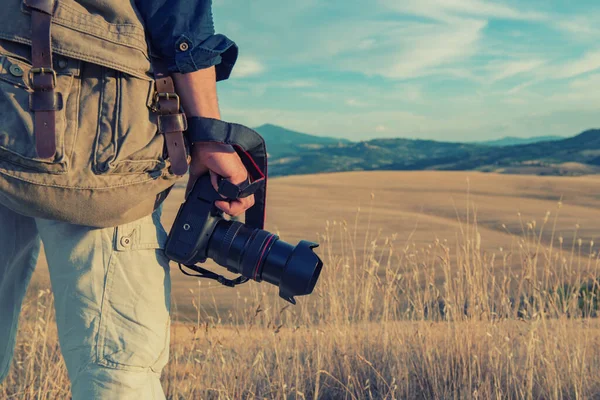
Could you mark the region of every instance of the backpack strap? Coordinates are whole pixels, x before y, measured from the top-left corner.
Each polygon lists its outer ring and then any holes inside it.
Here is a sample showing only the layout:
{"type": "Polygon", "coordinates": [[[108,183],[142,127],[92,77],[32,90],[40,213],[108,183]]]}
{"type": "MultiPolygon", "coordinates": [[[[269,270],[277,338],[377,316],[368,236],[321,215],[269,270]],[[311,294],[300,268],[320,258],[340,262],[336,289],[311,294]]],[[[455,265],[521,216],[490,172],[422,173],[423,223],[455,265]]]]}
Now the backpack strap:
{"type": "Polygon", "coordinates": [[[154,73],[156,89],[153,110],[158,114],[157,118],[158,132],[163,134],[165,139],[167,151],[171,164],[171,171],[176,175],[182,176],[186,174],[188,169],[187,155],[184,140],[183,133],[187,128],[187,120],[185,115],[180,109],[180,101],[179,97],[175,92],[175,86],[172,78],[166,66],[162,60],[155,59],[151,62],[154,73]]]}
{"type": "Polygon", "coordinates": [[[34,114],[34,131],[37,155],[41,158],[49,158],[54,157],[56,150],[56,111],[62,109],[62,96],[56,89],[57,78],[52,62],[51,37],[51,28],[54,0],[24,0],[24,4],[31,9],[32,68],[29,73],[29,80],[33,91],[30,95],[30,109],[34,114]]]}
{"type": "Polygon", "coordinates": [[[216,142],[230,145],[236,150],[248,172],[250,181],[238,187],[233,188],[234,184],[228,185],[226,180],[222,180],[219,185],[219,192],[229,198],[238,198],[254,193],[256,203],[246,211],[245,224],[254,228],[263,229],[266,215],[267,157],[266,145],[263,138],[255,131],[245,126],[216,119],[200,117],[190,117],[188,121],[187,137],[190,143],[205,142],[216,142]]]}

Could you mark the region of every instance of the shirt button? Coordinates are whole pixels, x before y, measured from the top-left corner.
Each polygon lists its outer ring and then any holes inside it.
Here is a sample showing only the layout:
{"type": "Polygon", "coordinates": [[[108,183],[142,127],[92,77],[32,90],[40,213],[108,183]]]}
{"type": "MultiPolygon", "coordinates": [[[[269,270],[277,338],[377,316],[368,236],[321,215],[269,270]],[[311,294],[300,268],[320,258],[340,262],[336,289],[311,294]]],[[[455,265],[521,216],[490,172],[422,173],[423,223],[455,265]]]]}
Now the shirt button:
{"type": "Polygon", "coordinates": [[[186,52],[189,48],[189,44],[185,42],[181,42],[183,43],[180,43],[179,47],[180,51],[186,52]]]}
{"type": "Polygon", "coordinates": [[[9,70],[10,74],[16,77],[20,77],[23,76],[24,72],[22,68],[16,64],[11,64],[9,68],[9,70]]]}
{"type": "Polygon", "coordinates": [[[125,236],[121,238],[120,242],[123,247],[129,247],[131,244],[131,238],[125,236]]]}
{"type": "Polygon", "coordinates": [[[59,68],[63,69],[67,67],[68,64],[66,60],[62,59],[60,60],[59,60],[58,64],[59,68]]]}

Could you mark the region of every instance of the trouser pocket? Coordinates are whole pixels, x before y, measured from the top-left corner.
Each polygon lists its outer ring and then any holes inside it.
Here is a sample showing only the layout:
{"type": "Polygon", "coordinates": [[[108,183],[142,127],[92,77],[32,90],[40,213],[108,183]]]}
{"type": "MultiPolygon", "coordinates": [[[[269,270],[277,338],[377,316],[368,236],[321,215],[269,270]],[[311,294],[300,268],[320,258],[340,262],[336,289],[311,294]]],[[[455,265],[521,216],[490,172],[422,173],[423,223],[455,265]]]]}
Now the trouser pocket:
{"type": "Polygon", "coordinates": [[[159,221],[159,212],[135,222],[119,226],[115,229],[114,240],[114,250],[110,258],[105,281],[104,293],[102,302],[97,347],[97,358],[99,363],[113,368],[131,370],[151,370],[160,372],[168,360],[169,331],[170,327],[170,284],[169,263],[163,252],[166,234],[159,221]]]}

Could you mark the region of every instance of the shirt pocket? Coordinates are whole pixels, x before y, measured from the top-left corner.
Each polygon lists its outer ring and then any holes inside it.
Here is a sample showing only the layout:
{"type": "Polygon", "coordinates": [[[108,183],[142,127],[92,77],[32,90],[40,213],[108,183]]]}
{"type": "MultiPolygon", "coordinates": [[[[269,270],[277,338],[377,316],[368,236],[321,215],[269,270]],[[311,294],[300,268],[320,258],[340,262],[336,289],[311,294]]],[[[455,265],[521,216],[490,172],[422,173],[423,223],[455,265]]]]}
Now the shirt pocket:
{"type": "Polygon", "coordinates": [[[127,174],[158,171],[163,170],[166,166],[166,155],[164,151],[164,136],[158,133],[156,122],[156,116],[151,109],[151,101],[154,90],[154,85],[153,81],[142,80],[116,70],[103,67],[101,77],[101,96],[98,120],[98,127],[94,149],[93,169],[96,174],[127,174]]]}
{"type": "Polygon", "coordinates": [[[56,90],[62,97],[62,108],[56,111],[56,152],[53,159],[42,159],[37,156],[34,128],[34,113],[29,110],[30,93],[32,93],[31,85],[29,81],[29,72],[32,67],[29,61],[23,58],[0,53],[0,130],[0,161],[5,161],[23,168],[27,169],[56,174],[68,172],[71,147],[66,145],[73,142],[77,127],[77,103],[73,100],[76,89],[74,82],[76,76],[79,76],[79,61],[73,59],[61,58],[60,63],[63,67],[56,70],[57,75],[56,90]]]}

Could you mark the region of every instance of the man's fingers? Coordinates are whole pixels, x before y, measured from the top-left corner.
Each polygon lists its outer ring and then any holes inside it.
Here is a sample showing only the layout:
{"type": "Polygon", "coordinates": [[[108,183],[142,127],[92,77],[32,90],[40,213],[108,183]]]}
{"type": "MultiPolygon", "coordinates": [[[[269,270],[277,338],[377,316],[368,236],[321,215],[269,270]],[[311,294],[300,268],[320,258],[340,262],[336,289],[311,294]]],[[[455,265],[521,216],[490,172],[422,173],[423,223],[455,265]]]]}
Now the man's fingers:
{"type": "Polygon", "coordinates": [[[215,154],[211,154],[206,157],[205,162],[209,170],[235,184],[239,184],[243,182],[247,179],[248,174],[246,169],[238,155],[235,152],[231,154],[223,154],[219,153],[215,154]]]}
{"type": "MultiPolygon", "coordinates": [[[[218,192],[218,177],[225,179],[236,185],[244,183],[248,178],[248,172],[239,156],[235,151],[232,146],[219,143],[195,143],[192,150],[192,161],[190,171],[190,181],[188,184],[187,193],[191,190],[193,183],[199,176],[209,171],[211,176],[211,183],[214,189],[218,192]]],[[[236,216],[244,212],[254,204],[254,197],[250,196],[246,198],[233,200],[229,202],[223,201],[216,202],[215,205],[228,214],[232,216],[236,216]]]]}
{"type": "Polygon", "coordinates": [[[240,201],[238,200],[234,200],[236,201],[229,201],[231,202],[223,201],[219,201],[215,202],[215,205],[227,214],[233,217],[235,217],[239,215],[245,211],[240,201]]]}
{"type": "Polygon", "coordinates": [[[234,217],[241,214],[254,205],[255,202],[254,195],[251,196],[227,202],[228,201],[219,201],[215,202],[215,205],[224,212],[229,215],[234,217]]]}

